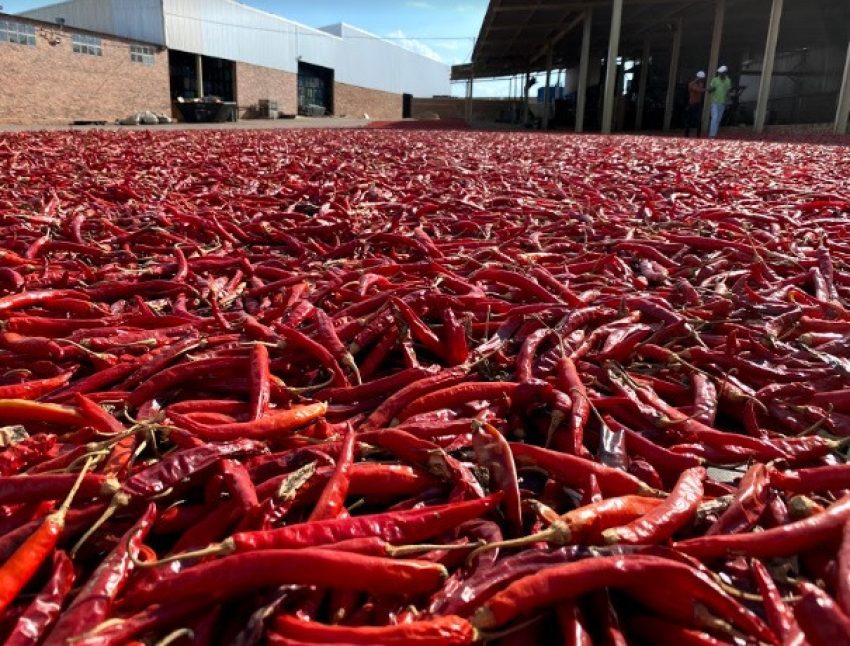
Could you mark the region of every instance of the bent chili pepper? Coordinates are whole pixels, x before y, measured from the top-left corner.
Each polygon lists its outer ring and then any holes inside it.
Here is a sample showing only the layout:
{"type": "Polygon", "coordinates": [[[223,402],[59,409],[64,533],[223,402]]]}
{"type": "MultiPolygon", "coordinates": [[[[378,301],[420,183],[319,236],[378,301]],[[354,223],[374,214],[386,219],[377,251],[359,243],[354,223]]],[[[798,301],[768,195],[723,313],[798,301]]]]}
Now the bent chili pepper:
{"type": "Polygon", "coordinates": [[[168,583],[148,590],[137,588],[124,600],[127,607],[138,608],[156,602],[163,604],[172,603],[202,595],[212,603],[234,598],[262,588],[285,584],[314,585],[325,588],[356,590],[378,594],[393,594],[401,590],[412,595],[434,592],[448,575],[443,565],[411,560],[390,559],[324,549],[305,548],[296,550],[275,549],[228,555],[216,560],[193,566],[168,578],[168,583]]]}
{"type": "Polygon", "coordinates": [[[755,533],[720,535],[693,538],[674,543],[673,547],[686,554],[702,559],[712,559],[727,555],[740,554],[758,558],[768,558],[793,555],[816,547],[840,536],[844,525],[850,516],[850,494],[829,506],[825,512],[799,521],[755,533]]]}
{"type": "Polygon", "coordinates": [[[704,467],[695,467],[683,472],[669,496],[660,504],[641,517],[624,526],[608,529],[602,532],[603,540],[607,543],[638,544],[655,544],[666,540],[691,521],[703,497],[703,481],[707,475],[704,467]]]}
{"type": "Polygon", "coordinates": [[[474,612],[472,623],[476,628],[485,629],[503,625],[520,615],[528,614],[539,608],[558,602],[574,599],[589,591],[610,587],[628,587],[632,589],[656,585],[657,577],[663,577],[666,593],[672,596],[683,595],[690,604],[701,603],[718,615],[732,622],[748,635],[771,643],[776,640],[771,630],[755,615],[725,593],[705,574],[682,563],[659,557],[638,555],[604,556],[546,568],[537,573],[516,580],[491,598],[474,612]]]}
{"type": "Polygon", "coordinates": [[[706,536],[718,534],[732,534],[750,530],[755,525],[768,504],[769,488],[769,474],[767,469],[764,465],[756,463],[749,468],[742,478],[737,490],[730,505],[705,533],[706,536]]]}

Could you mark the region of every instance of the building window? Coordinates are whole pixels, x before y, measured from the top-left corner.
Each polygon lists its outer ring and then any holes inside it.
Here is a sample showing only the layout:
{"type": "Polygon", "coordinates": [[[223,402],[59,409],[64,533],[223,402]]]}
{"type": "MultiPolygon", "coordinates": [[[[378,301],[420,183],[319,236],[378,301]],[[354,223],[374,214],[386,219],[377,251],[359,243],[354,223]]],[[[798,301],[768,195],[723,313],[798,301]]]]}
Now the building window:
{"type": "Polygon", "coordinates": [[[134,46],[136,45],[130,47],[130,58],[132,62],[147,65],[153,65],[155,61],[155,57],[154,48],[149,46],[134,46]]]}
{"type": "Polygon", "coordinates": [[[6,21],[0,20],[0,42],[7,42],[31,46],[36,46],[36,36],[35,26],[30,24],[11,21],[6,21]]]}
{"type": "Polygon", "coordinates": [[[101,38],[93,36],[78,34],[73,34],[72,38],[73,52],[76,53],[95,56],[103,56],[103,50],[101,38]]]}

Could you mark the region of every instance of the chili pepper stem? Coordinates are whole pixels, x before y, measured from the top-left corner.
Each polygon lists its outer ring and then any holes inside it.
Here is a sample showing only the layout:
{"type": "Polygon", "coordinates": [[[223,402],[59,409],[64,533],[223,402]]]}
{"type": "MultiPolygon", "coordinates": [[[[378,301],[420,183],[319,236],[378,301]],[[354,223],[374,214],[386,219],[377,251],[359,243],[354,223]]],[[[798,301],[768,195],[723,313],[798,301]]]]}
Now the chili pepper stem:
{"type": "Polygon", "coordinates": [[[388,545],[384,548],[389,557],[405,557],[412,554],[431,551],[460,551],[470,549],[479,549],[486,544],[482,540],[469,543],[444,545],[438,544],[419,544],[396,546],[388,545]]]}
{"type": "Polygon", "coordinates": [[[538,542],[545,542],[560,545],[564,545],[570,542],[572,533],[567,523],[560,520],[556,520],[546,529],[527,536],[506,540],[487,543],[474,550],[467,558],[468,563],[472,562],[479,555],[484,552],[495,549],[522,547],[538,542]]]}
{"type": "Polygon", "coordinates": [[[204,558],[210,556],[222,556],[230,554],[236,551],[236,543],[229,538],[223,541],[198,550],[188,551],[164,557],[160,559],[149,561],[141,561],[131,552],[130,557],[135,566],[141,568],[151,568],[170,563],[189,559],[204,558]]]}
{"type": "Polygon", "coordinates": [[[154,646],[168,646],[183,637],[187,637],[190,641],[194,639],[194,632],[188,628],[182,628],[175,630],[159,641],[155,642],[154,646]]]}
{"type": "Polygon", "coordinates": [[[489,643],[503,638],[517,632],[521,631],[530,626],[536,623],[542,619],[543,615],[541,614],[507,628],[500,631],[486,631],[473,627],[475,637],[474,641],[481,641],[485,643],[489,643]]]}
{"type": "Polygon", "coordinates": [[[342,361],[344,365],[348,366],[351,370],[355,380],[355,385],[362,385],[362,380],[360,372],[356,362],[353,355],[349,352],[348,352],[342,357],[342,361]]]}
{"type": "Polygon", "coordinates": [[[69,554],[73,560],[79,550],[94,533],[108,520],[112,517],[119,508],[128,505],[130,501],[130,497],[126,493],[119,491],[113,497],[105,511],[83,535],[73,547],[69,554]]]}

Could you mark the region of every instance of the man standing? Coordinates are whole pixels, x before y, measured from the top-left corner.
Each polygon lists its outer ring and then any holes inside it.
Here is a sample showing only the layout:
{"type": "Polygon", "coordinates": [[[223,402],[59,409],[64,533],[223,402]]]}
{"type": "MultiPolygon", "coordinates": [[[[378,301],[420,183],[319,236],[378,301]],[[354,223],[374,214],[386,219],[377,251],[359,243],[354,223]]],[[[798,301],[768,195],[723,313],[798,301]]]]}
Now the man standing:
{"type": "Polygon", "coordinates": [[[685,137],[688,138],[691,128],[696,128],[696,135],[698,139],[701,131],[701,115],[703,96],[705,92],[705,82],[706,74],[702,71],[698,71],[695,76],[690,82],[688,86],[689,100],[685,113],[685,137]]]}
{"type": "Polygon", "coordinates": [[[725,65],[721,65],[717,70],[718,76],[714,77],[711,82],[708,91],[711,96],[711,103],[709,137],[713,139],[716,137],[718,132],[731,88],[731,79],[727,76],[728,69],[725,65]]]}

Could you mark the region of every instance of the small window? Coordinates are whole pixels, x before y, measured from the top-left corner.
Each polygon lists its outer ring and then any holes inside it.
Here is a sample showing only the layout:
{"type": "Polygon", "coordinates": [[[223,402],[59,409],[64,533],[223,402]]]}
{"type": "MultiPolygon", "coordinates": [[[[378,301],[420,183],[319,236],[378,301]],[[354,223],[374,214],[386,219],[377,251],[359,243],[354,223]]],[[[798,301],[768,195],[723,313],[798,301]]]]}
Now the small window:
{"type": "Polygon", "coordinates": [[[0,21],[0,42],[6,42],[31,46],[35,48],[36,42],[36,33],[34,25],[12,21],[0,21]]]}
{"type": "Polygon", "coordinates": [[[132,62],[147,65],[153,65],[155,61],[155,57],[154,48],[149,46],[136,46],[134,45],[130,47],[130,58],[132,62]]]}
{"type": "Polygon", "coordinates": [[[78,34],[73,34],[72,39],[73,52],[76,53],[95,56],[103,56],[103,50],[101,38],[93,36],[78,34]]]}

